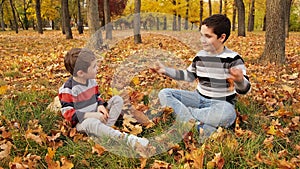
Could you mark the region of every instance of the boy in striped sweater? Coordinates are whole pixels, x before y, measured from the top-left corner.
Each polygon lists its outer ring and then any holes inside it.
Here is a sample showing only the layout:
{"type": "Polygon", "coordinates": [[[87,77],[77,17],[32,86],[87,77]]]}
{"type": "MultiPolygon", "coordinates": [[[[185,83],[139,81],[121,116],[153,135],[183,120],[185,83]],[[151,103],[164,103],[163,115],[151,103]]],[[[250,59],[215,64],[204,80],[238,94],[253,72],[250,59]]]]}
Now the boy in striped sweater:
{"type": "Polygon", "coordinates": [[[193,91],[189,91],[173,89],[164,89],[160,91],[159,98],[162,105],[172,107],[177,117],[177,121],[184,121],[195,120],[198,124],[197,128],[201,129],[201,133],[206,137],[212,134],[219,126],[227,128],[234,124],[236,118],[235,105],[237,92],[239,94],[246,94],[250,89],[250,83],[248,78],[243,60],[239,54],[228,49],[224,44],[230,35],[231,24],[229,19],[225,15],[219,14],[215,14],[205,19],[202,24],[200,34],[201,32],[201,41],[203,49],[197,53],[192,62],[186,70],[179,70],[167,67],[166,67],[160,63],[155,67],[156,71],[177,80],[193,81],[198,80],[197,90],[193,91]]]}
{"type": "Polygon", "coordinates": [[[90,136],[95,136],[99,138],[108,137],[116,139],[122,139],[127,142],[130,146],[135,147],[137,143],[145,147],[150,143],[147,139],[138,137],[137,136],[121,132],[112,128],[119,116],[120,116],[123,105],[123,99],[119,96],[114,96],[106,102],[102,99],[101,99],[96,80],[95,80],[98,68],[96,57],[92,51],[83,48],[73,48],[65,55],[64,64],[67,71],[72,75],[59,89],[59,99],[62,106],[61,111],[63,116],[66,120],[71,122],[72,126],[76,127],[77,131],[86,133],[90,136]]]}

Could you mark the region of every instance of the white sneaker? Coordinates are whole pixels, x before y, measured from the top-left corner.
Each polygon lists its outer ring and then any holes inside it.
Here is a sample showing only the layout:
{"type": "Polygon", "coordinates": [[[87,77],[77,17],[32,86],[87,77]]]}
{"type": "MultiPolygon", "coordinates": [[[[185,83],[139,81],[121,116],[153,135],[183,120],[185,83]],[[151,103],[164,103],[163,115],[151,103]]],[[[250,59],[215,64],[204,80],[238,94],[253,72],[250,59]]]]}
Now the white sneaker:
{"type": "Polygon", "coordinates": [[[145,138],[143,138],[130,134],[127,136],[127,140],[126,140],[128,145],[134,148],[135,148],[137,143],[144,147],[148,146],[149,142],[149,140],[145,138]]]}

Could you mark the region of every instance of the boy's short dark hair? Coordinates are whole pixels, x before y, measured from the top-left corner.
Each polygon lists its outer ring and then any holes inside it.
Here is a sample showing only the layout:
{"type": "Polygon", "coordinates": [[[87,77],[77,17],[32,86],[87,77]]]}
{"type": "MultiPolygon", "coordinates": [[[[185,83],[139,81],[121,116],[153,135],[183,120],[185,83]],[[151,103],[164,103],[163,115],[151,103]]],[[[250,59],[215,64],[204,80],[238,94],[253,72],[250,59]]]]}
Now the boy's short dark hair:
{"type": "Polygon", "coordinates": [[[64,64],[66,69],[71,75],[76,76],[78,71],[81,70],[85,72],[87,72],[89,67],[92,64],[90,63],[96,59],[96,57],[92,51],[88,49],[84,48],[72,48],[71,50],[66,53],[64,60],[64,64]]]}
{"type": "Polygon", "coordinates": [[[202,25],[206,25],[208,28],[212,28],[214,33],[216,34],[219,39],[223,33],[227,35],[226,36],[225,39],[223,43],[227,40],[230,35],[231,27],[231,23],[229,19],[226,15],[220,14],[215,14],[205,19],[202,23],[202,25]]]}

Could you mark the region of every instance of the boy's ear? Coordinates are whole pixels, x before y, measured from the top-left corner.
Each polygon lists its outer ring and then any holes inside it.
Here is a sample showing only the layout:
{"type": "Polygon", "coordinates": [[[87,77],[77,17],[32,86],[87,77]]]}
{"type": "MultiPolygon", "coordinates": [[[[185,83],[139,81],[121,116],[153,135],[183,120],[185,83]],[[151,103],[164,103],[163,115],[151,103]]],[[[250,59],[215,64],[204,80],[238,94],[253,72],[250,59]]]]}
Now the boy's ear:
{"type": "Polygon", "coordinates": [[[76,75],[79,77],[83,77],[84,73],[84,71],[80,70],[78,71],[77,71],[76,75]]]}
{"type": "Polygon", "coordinates": [[[220,37],[219,39],[220,39],[222,43],[225,41],[226,35],[224,32],[220,37]]]}

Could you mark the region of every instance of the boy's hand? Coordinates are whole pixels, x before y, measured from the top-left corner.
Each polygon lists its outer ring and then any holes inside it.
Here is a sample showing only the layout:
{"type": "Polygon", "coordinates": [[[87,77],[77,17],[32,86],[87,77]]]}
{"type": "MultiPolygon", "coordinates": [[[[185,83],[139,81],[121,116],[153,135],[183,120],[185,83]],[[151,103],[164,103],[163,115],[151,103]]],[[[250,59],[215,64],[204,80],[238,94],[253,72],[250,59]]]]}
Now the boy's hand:
{"type": "Polygon", "coordinates": [[[107,120],[108,119],[104,117],[106,116],[102,113],[98,112],[86,112],[84,116],[84,119],[89,118],[94,118],[98,119],[102,122],[106,124],[107,120]]]}
{"type": "Polygon", "coordinates": [[[242,70],[237,68],[230,68],[229,70],[230,76],[228,77],[234,81],[234,82],[239,83],[243,82],[244,78],[244,76],[242,70]]]}
{"type": "Polygon", "coordinates": [[[158,61],[158,62],[155,63],[153,68],[150,68],[153,70],[158,73],[163,74],[165,74],[166,70],[165,72],[165,66],[158,61]]]}
{"type": "Polygon", "coordinates": [[[97,111],[103,114],[104,115],[103,118],[105,118],[107,120],[109,115],[107,110],[103,105],[99,105],[97,111]]]}

